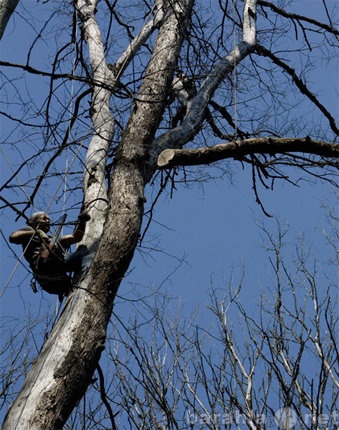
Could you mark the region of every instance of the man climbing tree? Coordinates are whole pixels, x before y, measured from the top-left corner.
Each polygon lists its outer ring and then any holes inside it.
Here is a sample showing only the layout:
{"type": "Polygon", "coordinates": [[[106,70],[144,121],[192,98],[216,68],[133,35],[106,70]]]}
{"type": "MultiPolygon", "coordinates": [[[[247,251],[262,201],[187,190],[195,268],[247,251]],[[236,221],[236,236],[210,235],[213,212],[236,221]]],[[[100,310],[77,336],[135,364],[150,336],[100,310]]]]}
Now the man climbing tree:
{"type": "MultiPolygon", "coordinates": [[[[146,0],[142,2],[116,1],[77,0],[70,2],[38,2],[29,13],[40,11],[45,18],[37,31],[27,11],[12,15],[7,28],[8,39],[18,41],[14,34],[21,26],[9,25],[24,16],[31,33],[20,36],[29,42],[23,58],[13,60],[14,48],[9,53],[8,61],[1,60],[5,108],[0,112],[10,125],[2,147],[21,141],[25,134],[24,159],[13,167],[0,188],[4,212],[18,206],[23,214],[40,200],[52,199],[56,205],[62,196],[51,196],[52,180],[60,179],[71,193],[76,206],[84,193],[85,201],[95,200],[85,233],[80,243],[87,247],[91,264],[29,370],[23,386],[8,411],[2,430],[61,429],[91,383],[105,344],[108,326],[119,287],[131,264],[139,239],[148,204],[148,215],[166,186],[188,181],[202,171],[188,166],[197,166],[204,171],[215,161],[225,176],[231,172],[230,165],[249,166],[255,198],[264,211],[259,192],[259,184],[271,189],[278,180],[288,180],[287,168],[297,169],[305,175],[335,184],[339,157],[337,140],[339,132],[335,116],[306,75],[312,67],[321,68],[322,61],[331,63],[335,57],[338,34],[327,0],[322,2],[323,17],[309,16],[311,8],[300,2],[272,2],[266,1],[146,0]],[[60,167],[60,156],[73,155],[70,163],[60,167]],[[66,180],[72,174],[72,187],[66,180]],[[36,176],[31,180],[32,165],[36,176]],[[152,185],[155,194],[147,193],[152,185]],[[17,110],[17,101],[19,97],[21,109],[17,110]],[[23,197],[14,201],[17,194],[23,197]]],[[[19,142],[15,148],[21,155],[19,142]]]]}
{"type": "MultiPolygon", "coordinates": [[[[19,229],[11,234],[9,240],[13,243],[22,245],[24,256],[28,262],[35,278],[39,283],[43,290],[52,294],[58,294],[61,299],[70,292],[74,283],[67,272],[75,272],[75,277],[81,273],[83,257],[88,254],[86,247],[79,247],[75,252],[67,254],[66,252],[71,245],[81,241],[85,233],[86,223],[91,217],[84,211],[79,215],[77,224],[73,233],[65,236],[58,237],[59,233],[58,231],[52,236],[47,235],[50,229],[50,218],[46,212],[36,212],[27,221],[28,226],[19,229]]],[[[58,227],[62,228],[62,224],[58,227]]]]}

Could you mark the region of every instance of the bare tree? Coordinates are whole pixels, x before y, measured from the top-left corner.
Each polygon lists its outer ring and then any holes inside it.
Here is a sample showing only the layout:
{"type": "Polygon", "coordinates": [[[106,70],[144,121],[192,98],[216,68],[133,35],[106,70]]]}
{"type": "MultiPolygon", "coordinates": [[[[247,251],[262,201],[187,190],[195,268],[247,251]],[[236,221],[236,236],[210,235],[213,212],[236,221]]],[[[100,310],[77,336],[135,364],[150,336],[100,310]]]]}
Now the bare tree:
{"type": "MultiPolygon", "coordinates": [[[[89,391],[85,409],[89,426],[93,421],[107,428],[123,428],[127,426],[138,429],[153,428],[179,429],[202,428],[210,429],[231,428],[266,429],[280,427],[284,429],[336,429],[338,424],[338,350],[336,342],[338,326],[338,314],[336,308],[336,282],[329,274],[337,261],[315,257],[304,240],[298,242],[292,256],[287,245],[290,235],[287,227],[278,221],[276,231],[272,232],[262,226],[270,270],[262,296],[245,307],[243,297],[251,287],[251,277],[227,280],[226,285],[216,285],[214,280],[209,293],[207,327],[200,324],[198,310],[189,316],[175,301],[159,291],[153,291],[148,297],[140,298],[128,322],[116,315],[109,328],[107,355],[109,369],[106,373],[109,378],[104,385],[100,370],[93,381],[93,392],[98,391],[105,404],[98,405],[98,399],[93,401],[89,391]]],[[[84,408],[81,404],[77,414],[82,416],[84,408]]]]}
{"type": "MultiPolygon", "coordinates": [[[[91,251],[87,269],[73,294],[69,297],[61,315],[28,374],[22,389],[8,412],[2,429],[58,429],[62,427],[91,382],[106,342],[106,333],[118,288],[129,266],[139,239],[145,209],[145,187],[151,180],[157,182],[160,192],[165,183],[173,181],[172,167],[206,164],[227,158],[252,166],[254,191],[260,204],[257,181],[268,187],[278,179],[288,179],[284,167],[298,167],[303,172],[335,183],[338,155],[338,129],[334,116],[304,79],[308,68],[321,58],[331,60],[339,34],[325,2],[326,22],[280,8],[269,2],[251,0],[213,4],[215,8],[208,18],[215,21],[210,25],[205,17],[206,3],[189,0],[164,0],[146,1],[139,7],[120,1],[77,0],[71,3],[47,1],[51,12],[33,38],[25,60],[21,64],[2,60],[0,64],[9,73],[4,79],[8,107],[13,95],[23,106],[22,116],[10,108],[2,111],[2,115],[16,127],[25,130],[29,153],[0,187],[3,209],[11,209],[21,216],[36,203],[38,193],[44,193],[43,185],[60,174],[59,156],[68,149],[72,154],[72,164],[63,171],[63,178],[74,176],[71,187],[74,207],[83,199],[90,205],[91,217],[87,234],[83,242],[91,251]],[[48,84],[48,93],[43,101],[28,91],[22,92],[16,88],[9,74],[17,71],[30,78],[37,76],[48,84]],[[31,181],[14,183],[20,174],[33,164],[40,166],[41,172],[31,181]],[[317,112],[317,124],[299,114],[297,108],[302,101],[317,112]],[[53,52],[49,71],[40,62],[42,45],[48,43],[48,56],[53,52]],[[26,201],[15,201],[12,192],[24,188],[26,201]],[[288,45],[291,28],[294,32],[292,50],[288,45]],[[83,185],[79,181],[79,171],[83,171],[83,185]]],[[[251,368],[238,367],[236,350],[229,349],[237,373],[235,377],[251,383],[251,368]]],[[[243,407],[246,413],[252,399],[244,394],[243,407]]],[[[282,364],[287,372],[289,363],[282,348],[282,364]]],[[[183,389],[194,394],[194,388],[187,379],[183,389]]],[[[38,202],[46,201],[58,199],[45,193],[38,202]]],[[[172,413],[165,404],[163,410],[169,420],[172,413]]],[[[5,144],[12,144],[10,131],[5,138],[5,144]]],[[[281,319],[276,328],[282,330],[285,323],[281,319]]],[[[222,316],[221,310],[215,306],[214,313],[222,316]]],[[[231,395],[229,386],[224,393],[231,395]]]]}

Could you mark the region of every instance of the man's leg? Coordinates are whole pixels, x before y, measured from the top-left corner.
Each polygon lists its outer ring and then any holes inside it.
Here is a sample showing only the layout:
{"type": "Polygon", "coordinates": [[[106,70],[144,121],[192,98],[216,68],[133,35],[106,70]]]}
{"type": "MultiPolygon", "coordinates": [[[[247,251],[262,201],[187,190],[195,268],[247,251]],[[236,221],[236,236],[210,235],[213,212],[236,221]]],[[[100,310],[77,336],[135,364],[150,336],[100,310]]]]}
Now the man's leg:
{"type": "Polygon", "coordinates": [[[74,284],[79,280],[83,269],[82,265],[84,257],[89,254],[87,247],[83,245],[80,245],[74,253],[67,254],[65,257],[65,264],[68,272],[74,272],[73,281],[74,284]]]}

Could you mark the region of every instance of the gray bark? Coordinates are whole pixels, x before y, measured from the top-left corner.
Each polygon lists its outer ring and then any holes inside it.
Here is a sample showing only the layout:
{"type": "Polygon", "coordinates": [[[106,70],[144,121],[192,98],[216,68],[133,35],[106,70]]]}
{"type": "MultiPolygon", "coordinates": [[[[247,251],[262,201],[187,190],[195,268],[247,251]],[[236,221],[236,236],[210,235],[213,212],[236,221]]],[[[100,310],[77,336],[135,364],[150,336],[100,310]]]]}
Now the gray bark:
{"type": "Polygon", "coordinates": [[[0,0],[0,40],[1,40],[9,20],[11,16],[19,2],[19,0],[0,0]]]}

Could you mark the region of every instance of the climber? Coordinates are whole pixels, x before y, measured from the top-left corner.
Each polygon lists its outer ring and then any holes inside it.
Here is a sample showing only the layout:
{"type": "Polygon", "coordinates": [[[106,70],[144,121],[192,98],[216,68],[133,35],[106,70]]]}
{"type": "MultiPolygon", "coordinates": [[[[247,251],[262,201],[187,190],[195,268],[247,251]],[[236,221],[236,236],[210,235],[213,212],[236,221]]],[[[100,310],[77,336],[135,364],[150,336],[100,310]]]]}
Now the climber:
{"type": "Polygon", "coordinates": [[[10,235],[9,242],[22,245],[25,259],[27,260],[33,272],[33,276],[40,285],[42,289],[51,294],[58,294],[60,300],[70,292],[74,284],[74,280],[81,272],[83,257],[88,254],[87,248],[83,245],[79,246],[75,252],[71,253],[66,252],[71,245],[81,241],[85,233],[86,223],[90,218],[84,206],[78,218],[78,221],[73,233],[60,237],[48,235],[51,223],[48,214],[44,212],[36,212],[27,221],[28,226],[21,228],[10,235]],[[74,273],[73,279],[70,272],[74,273]]]}

